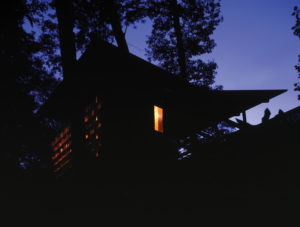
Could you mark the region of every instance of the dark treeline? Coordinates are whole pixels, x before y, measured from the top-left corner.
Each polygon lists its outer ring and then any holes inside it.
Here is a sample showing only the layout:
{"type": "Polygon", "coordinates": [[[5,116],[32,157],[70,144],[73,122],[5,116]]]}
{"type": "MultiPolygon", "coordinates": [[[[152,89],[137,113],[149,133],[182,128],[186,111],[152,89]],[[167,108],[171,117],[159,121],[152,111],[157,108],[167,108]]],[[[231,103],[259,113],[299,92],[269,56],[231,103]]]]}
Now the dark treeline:
{"type": "Polygon", "coordinates": [[[1,164],[2,174],[13,175],[20,174],[22,166],[19,163],[30,163],[32,167],[38,163],[39,157],[32,151],[36,150],[33,146],[35,145],[34,140],[38,141],[37,130],[40,126],[39,122],[34,117],[33,112],[38,106],[39,102],[44,100],[56,83],[54,76],[54,72],[47,70],[46,59],[52,50],[46,48],[48,44],[36,38],[34,32],[26,32],[23,26],[25,21],[32,23],[36,22],[35,14],[38,15],[43,13],[46,7],[44,3],[37,3],[34,1],[30,4],[24,1],[2,1],[0,6],[1,14],[1,30],[0,39],[1,51],[0,55],[1,63],[1,114],[0,139],[1,137],[1,164]]]}

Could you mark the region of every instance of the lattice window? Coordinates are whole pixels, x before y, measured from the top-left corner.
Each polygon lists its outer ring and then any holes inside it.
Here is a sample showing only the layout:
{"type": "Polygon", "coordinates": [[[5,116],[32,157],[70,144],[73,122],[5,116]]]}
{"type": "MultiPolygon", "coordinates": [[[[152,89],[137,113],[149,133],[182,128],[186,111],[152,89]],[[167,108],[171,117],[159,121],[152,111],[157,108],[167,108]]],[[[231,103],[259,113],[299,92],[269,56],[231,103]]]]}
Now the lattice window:
{"type": "Polygon", "coordinates": [[[54,169],[54,173],[57,175],[61,175],[64,170],[71,167],[71,162],[70,164],[71,159],[71,155],[72,151],[71,146],[71,134],[70,127],[68,126],[63,129],[57,137],[55,137],[55,138],[51,144],[53,152],[52,159],[54,169]]]}
{"type": "Polygon", "coordinates": [[[83,122],[84,120],[84,139],[87,147],[90,152],[97,157],[99,157],[101,148],[102,130],[102,114],[101,116],[102,105],[97,96],[96,96],[94,101],[86,107],[83,122]]]}

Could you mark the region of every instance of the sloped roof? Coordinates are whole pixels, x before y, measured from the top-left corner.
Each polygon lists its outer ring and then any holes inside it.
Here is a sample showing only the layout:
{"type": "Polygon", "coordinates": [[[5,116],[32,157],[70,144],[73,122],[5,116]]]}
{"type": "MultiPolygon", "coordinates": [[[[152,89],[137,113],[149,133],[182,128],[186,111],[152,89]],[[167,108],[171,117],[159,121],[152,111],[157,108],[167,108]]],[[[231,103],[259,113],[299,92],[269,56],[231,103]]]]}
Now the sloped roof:
{"type": "Polygon", "coordinates": [[[125,53],[116,47],[103,41],[97,41],[91,42],[84,54],[80,57],[74,70],[74,77],[61,83],[49,98],[44,106],[41,108],[40,113],[49,116],[54,116],[58,109],[62,111],[67,109],[71,109],[72,105],[76,104],[77,100],[83,99],[83,93],[80,91],[84,88],[88,90],[98,89],[121,96],[127,93],[137,94],[145,92],[150,94],[159,93],[167,93],[166,97],[170,108],[175,108],[179,105],[185,106],[187,111],[191,111],[207,120],[222,120],[239,114],[243,111],[249,109],[274,97],[281,94],[286,91],[282,89],[278,90],[220,90],[213,91],[206,88],[201,88],[190,84],[178,76],[172,74],[132,54],[125,53]]]}

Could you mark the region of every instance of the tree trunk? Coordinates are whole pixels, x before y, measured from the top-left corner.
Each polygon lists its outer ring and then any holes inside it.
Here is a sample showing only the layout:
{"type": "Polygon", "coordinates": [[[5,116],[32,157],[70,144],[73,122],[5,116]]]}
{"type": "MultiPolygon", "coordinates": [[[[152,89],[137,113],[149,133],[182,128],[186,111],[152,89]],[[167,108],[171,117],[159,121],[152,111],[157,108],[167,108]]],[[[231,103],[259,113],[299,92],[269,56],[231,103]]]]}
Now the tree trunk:
{"type": "Polygon", "coordinates": [[[178,5],[177,0],[171,0],[171,10],[173,18],[174,27],[177,43],[176,45],[178,57],[178,63],[180,68],[180,72],[183,77],[187,79],[186,64],[186,60],[184,48],[183,44],[182,33],[180,23],[180,16],[179,9],[178,5]]]}
{"type": "Polygon", "coordinates": [[[116,6],[114,0],[107,0],[105,1],[111,26],[112,26],[113,33],[119,48],[120,48],[127,53],[129,53],[129,51],[128,46],[126,41],[124,31],[123,33],[122,28],[119,14],[118,14],[116,6]]]}
{"type": "Polygon", "coordinates": [[[72,0],[55,0],[56,14],[57,14],[59,34],[61,54],[62,59],[63,73],[64,80],[68,79],[71,77],[72,71],[76,62],[76,58],[75,37],[73,31],[74,24],[73,11],[72,0]]]}

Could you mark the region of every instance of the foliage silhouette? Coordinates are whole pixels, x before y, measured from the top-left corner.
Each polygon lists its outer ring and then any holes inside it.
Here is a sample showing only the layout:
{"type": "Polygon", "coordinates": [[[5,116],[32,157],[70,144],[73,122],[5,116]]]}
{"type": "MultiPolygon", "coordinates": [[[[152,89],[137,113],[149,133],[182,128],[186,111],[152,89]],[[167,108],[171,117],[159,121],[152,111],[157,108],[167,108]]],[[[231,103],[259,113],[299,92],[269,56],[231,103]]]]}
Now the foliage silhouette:
{"type": "Polygon", "coordinates": [[[74,2],[75,28],[76,32],[75,33],[77,50],[83,51],[88,43],[93,39],[98,38],[107,41],[111,43],[115,40],[119,47],[128,52],[128,47],[125,38],[125,34],[127,27],[131,25],[135,26],[136,22],[144,22],[144,18],[146,17],[146,13],[144,1],[132,0],[116,0],[112,1],[108,0],[102,0],[98,1],[94,0],[89,1],[85,0],[78,0],[74,2]]]}
{"type": "Polygon", "coordinates": [[[0,37],[1,47],[0,59],[1,61],[2,77],[0,93],[2,106],[1,111],[1,117],[2,121],[1,126],[0,137],[2,150],[1,155],[1,167],[5,169],[4,173],[15,176],[22,173],[21,163],[25,164],[29,160],[37,160],[39,159],[35,149],[36,143],[39,139],[38,135],[36,131],[40,126],[39,122],[34,116],[33,112],[38,106],[40,101],[47,96],[56,84],[56,80],[53,73],[47,70],[44,59],[45,54],[44,49],[47,44],[41,40],[35,38],[35,33],[26,31],[24,27],[24,22],[33,23],[36,21],[35,15],[42,15],[45,9],[45,3],[38,1],[29,1],[15,0],[13,1],[2,1],[0,6],[1,14],[1,33],[0,37]]]}
{"type": "Polygon", "coordinates": [[[200,55],[210,53],[216,44],[210,36],[213,32],[218,24],[223,20],[220,14],[220,2],[213,0],[202,0],[192,1],[188,0],[180,1],[173,0],[169,1],[152,0],[147,2],[147,7],[149,11],[149,16],[153,22],[153,27],[152,32],[147,41],[148,47],[146,51],[150,61],[158,62],[163,68],[172,73],[179,74],[189,81],[200,86],[210,87],[214,82],[217,67],[216,63],[211,61],[205,63],[200,57],[200,55]]]}
{"type": "MultiPolygon", "coordinates": [[[[295,5],[292,15],[293,16],[295,17],[296,21],[295,25],[292,28],[294,35],[299,37],[300,39],[300,10],[297,5],[296,7],[295,5]]],[[[295,66],[296,71],[297,69],[298,75],[298,80],[300,77],[300,54],[298,57],[298,65],[295,66]]],[[[300,91],[300,84],[299,82],[294,84],[295,88],[296,91],[300,91]]],[[[298,99],[300,99],[300,95],[298,95],[298,99]]]]}

